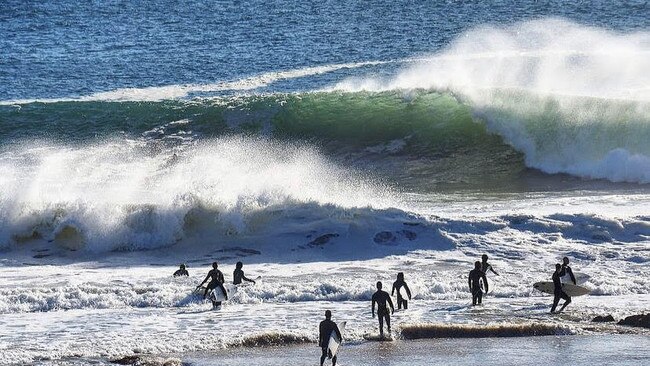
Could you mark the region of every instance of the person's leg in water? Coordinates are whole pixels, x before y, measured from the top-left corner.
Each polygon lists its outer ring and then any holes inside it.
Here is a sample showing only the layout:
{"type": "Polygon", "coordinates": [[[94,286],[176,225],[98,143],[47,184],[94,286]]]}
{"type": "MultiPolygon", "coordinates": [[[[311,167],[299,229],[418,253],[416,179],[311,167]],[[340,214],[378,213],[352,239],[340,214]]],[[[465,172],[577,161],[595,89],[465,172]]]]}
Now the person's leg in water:
{"type": "Polygon", "coordinates": [[[474,290],[473,288],[472,293],[472,304],[474,307],[477,303],[478,295],[478,293],[475,288],[474,290]]]}
{"type": "Polygon", "coordinates": [[[482,299],[483,291],[479,289],[477,292],[477,302],[480,306],[482,303],[482,299]]]}
{"type": "Polygon", "coordinates": [[[336,366],[337,356],[334,356],[332,359],[332,366],[336,366]]]}
{"type": "Polygon", "coordinates": [[[408,308],[408,300],[404,299],[403,300],[403,306],[404,310],[407,310],[408,308]]]}
{"type": "Polygon", "coordinates": [[[379,332],[380,336],[383,336],[383,330],[384,314],[384,310],[380,309],[378,309],[377,316],[378,316],[379,326],[379,332]]]}
{"type": "Polygon", "coordinates": [[[571,297],[567,295],[564,291],[562,291],[560,297],[565,300],[564,304],[561,307],[559,311],[560,312],[562,312],[565,308],[565,307],[571,303],[571,297]]]}
{"type": "Polygon", "coordinates": [[[386,310],[385,315],[387,327],[387,330],[390,336],[391,331],[390,318],[390,314],[388,310],[386,310]]]}
{"type": "Polygon", "coordinates": [[[322,354],[320,360],[320,365],[323,366],[325,360],[328,354],[328,347],[326,346],[324,347],[322,347],[322,354]]]}
{"type": "Polygon", "coordinates": [[[552,303],[551,313],[554,313],[561,298],[561,292],[555,291],[554,296],[553,305],[552,303]]]}
{"type": "Polygon", "coordinates": [[[397,298],[398,311],[400,309],[402,309],[402,304],[403,300],[401,296],[398,291],[397,298]]]}

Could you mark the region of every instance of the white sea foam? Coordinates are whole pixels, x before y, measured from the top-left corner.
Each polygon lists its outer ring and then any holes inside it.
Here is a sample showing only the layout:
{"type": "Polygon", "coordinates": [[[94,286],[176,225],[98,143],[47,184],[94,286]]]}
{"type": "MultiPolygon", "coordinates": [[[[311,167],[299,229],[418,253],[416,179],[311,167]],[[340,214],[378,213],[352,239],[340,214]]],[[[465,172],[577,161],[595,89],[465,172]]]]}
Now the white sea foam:
{"type": "Polygon", "coordinates": [[[187,98],[196,93],[232,92],[243,91],[249,91],[265,87],[280,80],[294,79],[323,74],[345,69],[351,69],[385,64],[396,61],[366,61],[368,62],[347,63],[307,67],[290,70],[268,72],[235,80],[204,84],[169,85],[138,88],[123,88],[76,97],[28,99],[20,100],[0,101],[0,105],[11,105],[33,103],[33,102],[50,103],[68,101],[110,101],[114,102],[135,101],[157,101],[187,98]]]}
{"type": "Polygon", "coordinates": [[[184,237],[193,227],[210,226],[213,232],[228,235],[253,231],[257,221],[270,219],[256,216],[256,212],[277,211],[296,205],[313,203],[327,211],[327,204],[342,208],[363,207],[387,208],[393,199],[390,189],[371,182],[353,171],[337,167],[314,149],[258,139],[235,137],[202,142],[172,156],[172,151],[150,152],[148,146],[126,140],[103,143],[80,148],[60,146],[27,146],[4,153],[0,161],[0,171],[5,179],[0,181],[1,229],[0,241],[2,246],[35,238],[50,240],[70,249],[83,249],[100,252],[115,249],[144,249],[171,245],[184,237]]]}

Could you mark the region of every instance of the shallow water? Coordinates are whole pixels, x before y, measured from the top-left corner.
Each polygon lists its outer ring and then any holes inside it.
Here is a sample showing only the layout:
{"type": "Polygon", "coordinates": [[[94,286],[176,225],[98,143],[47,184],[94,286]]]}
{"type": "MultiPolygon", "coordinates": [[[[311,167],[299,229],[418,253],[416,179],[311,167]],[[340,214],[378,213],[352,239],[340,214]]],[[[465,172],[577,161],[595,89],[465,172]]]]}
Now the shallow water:
{"type": "MultiPolygon", "coordinates": [[[[519,366],[560,364],[583,366],[614,364],[624,366],[643,365],[650,362],[650,356],[647,351],[650,347],[650,337],[633,335],[603,335],[599,336],[554,336],[515,338],[454,339],[412,341],[374,342],[342,347],[337,364],[344,365],[391,366],[404,365],[414,366],[425,365],[500,365],[515,365],[519,366]]],[[[274,366],[287,364],[298,365],[316,365],[320,354],[317,346],[290,346],[292,347],[234,350],[222,354],[189,356],[182,359],[192,365],[206,365],[225,364],[233,366],[245,365],[274,366]]]]}

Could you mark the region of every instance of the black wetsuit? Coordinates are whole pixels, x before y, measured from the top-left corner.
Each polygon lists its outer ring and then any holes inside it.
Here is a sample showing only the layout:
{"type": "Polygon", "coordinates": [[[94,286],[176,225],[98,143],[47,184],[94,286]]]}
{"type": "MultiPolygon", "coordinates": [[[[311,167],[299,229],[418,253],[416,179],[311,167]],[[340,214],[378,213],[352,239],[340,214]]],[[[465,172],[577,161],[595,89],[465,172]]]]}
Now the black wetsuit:
{"type": "Polygon", "coordinates": [[[411,293],[409,288],[405,281],[400,281],[398,280],[393,283],[391,294],[392,296],[396,291],[397,293],[397,301],[398,309],[402,308],[406,309],[408,308],[408,304],[407,299],[404,299],[401,294],[400,290],[402,286],[405,288],[408,296],[409,301],[411,297],[411,293]]]}
{"type": "MultiPolygon", "coordinates": [[[[329,340],[332,332],[336,332],[337,337],[342,341],[342,336],[338,327],[336,323],[329,319],[325,319],[320,323],[319,328],[319,345],[322,349],[321,361],[321,365],[323,365],[325,358],[328,357],[328,350],[329,340]]],[[[331,358],[334,366],[336,363],[336,356],[331,358]]]]}
{"type": "Polygon", "coordinates": [[[472,295],[472,305],[482,304],[482,300],[483,290],[481,284],[481,280],[485,287],[485,292],[488,292],[488,284],[486,276],[484,272],[478,269],[473,269],[469,274],[468,282],[472,295]]]}
{"type": "Polygon", "coordinates": [[[178,270],[174,272],[173,276],[175,277],[182,276],[189,276],[189,274],[187,270],[185,269],[178,269],[178,270]]]}
{"type": "Polygon", "coordinates": [[[233,284],[237,285],[242,283],[242,280],[249,282],[256,282],[245,277],[244,272],[242,269],[235,269],[235,271],[233,273],[233,284]]]}
{"type": "Polygon", "coordinates": [[[377,314],[379,323],[380,333],[383,336],[383,324],[385,319],[387,326],[388,331],[390,332],[390,313],[388,309],[388,305],[394,312],[394,307],[391,299],[389,294],[382,290],[378,290],[372,297],[372,307],[374,311],[374,304],[377,303],[377,314]]]}
{"type": "MultiPolygon", "coordinates": [[[[561,279],[567,272],[564,266],[561,271],[553,273],[552,278],[554,285],[554,298],[551,310],[552,313],[555,312],[556,308],[559,303],[560,299],[564,299],[565,301],[560,310],[561,311],[569,304],[571,303],[571,297],[569,296],[563,291],[561,279]]],[[[570,268],[567,267],[571,277],[575,284],[575,278],[570,268]]]]}
{"type": "MultiPolygon", "coordinates": [[[[208,284],[204,293],[204,297],[207,296],[208,292],[215,289],[217,287],[219,287],[227,300],[227,291],[223,285],[224,281],[224,277],[222,272],[217,269],[212,269],[205,278],[210,277],[211,280],[208,284]]],[[[221,302],[213,302],[213,306],[217,307],[221,305],[221,302]]]]}

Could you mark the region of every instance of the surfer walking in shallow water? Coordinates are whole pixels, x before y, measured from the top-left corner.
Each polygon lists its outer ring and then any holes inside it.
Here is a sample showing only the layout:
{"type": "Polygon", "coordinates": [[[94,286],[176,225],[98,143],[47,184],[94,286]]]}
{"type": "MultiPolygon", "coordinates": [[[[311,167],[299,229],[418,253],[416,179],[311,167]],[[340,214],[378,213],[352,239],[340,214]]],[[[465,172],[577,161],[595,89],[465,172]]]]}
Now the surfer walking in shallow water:
{"type": "MultiPolygon", "coordinates": [[[[550,313],[554,313],[558,304],[559,304],[560,299],[566,300],[558,312],[562,312],[565,308],[565,307],[571,303],[571,297],[564,292],[562,284],[561,278],[567,274],[568,258],[565,257],[565,263],[562,265],[558,263],[556,265],[556,269],[552,276],[554,287],[554,298],[550,313]]],[[[568,270],[575,285],[575,278],[569,266],[568,270]]]]}
{"type": "MultiPolygon", "coordinates": [[[[212,265],[213,269],[210,270],[205,278],[197,287],[198,290],[201,286],[209,280],[211,280],[206,287],[203,296],[204,300],[210,291],[215,289],[217,286],[222,291],[226,301],[228,298],[227,291],[223,285],[224,281],[224,277],[222,272],[218,268],[218,263],[214,261],[212,265]]],[[[216,307],[222,304],[218,302],[212,305],[216,307]]]]}
{"type": "Polygon", "coordinates": [[[246,277],[242,268],[244,264],[240,261],[239,260],[236,264],[236,268],[233,273],[233,284],[237,285],[242,284],[242,281],[246,281],[255,284],[255,281],[246,277]]]}
{"type": "Polygon", "coordinates": [[[377,291],[373,294],[372,299],[372,315],[374,319],[375,313],[375,304],[377,304],[377,314],[379,323],[379,327],[380,337],[384,336],[383,328],[385,319],[389,335],[391,330],[390,319],[390,314],[394,313],[394,306],[389,294],[385,291],[382,290],[382,282],[378,281],[376,285],[377,291]],[[390,306],[391,311],[389,314],[388,306],[390,306]]]}
{"type": "Polygon", "coordinates": [[[477,261],[475,263],[475,268],[469,272],[468,281],[469,288],[472,295],[472,305],[474,306],[482,303],[483,289],[483,285],[486,294],[488,291],[488,283],[487,278],[485,274],[481,269],[481,262],[477,261]]]}
{"type": "Polygon", "coordinates": [[[331,335],[332,335],[334,331],[336,335],[341,342],[342,340],[342,336],[340,331],[336,323],[331,320],[332,314],[330,310],[325,310],[325,320],[321,321],[319,327],[319,345],[322,350],[322,354],[320,360],[320,365],[323,366],[326,357],[332,358],[332,365],[336,366],[337,356],[332,354],[329,350],[329,344],[331,335]]]}
{"type": "Polygon", "coordinates": [[[411,298],[411,292],[409,288],[404,279],[404,272],[399,272],[397,276],[397,280],[393,284],[392,290],[391,292],[391,296],[395,295],[395,292],[397,292],[397,303],[398,309],[408,309],[408,302],[411,298]],[[401,291],[403,287],[407,294],[408,300],[403,297],[401,291]]]}

